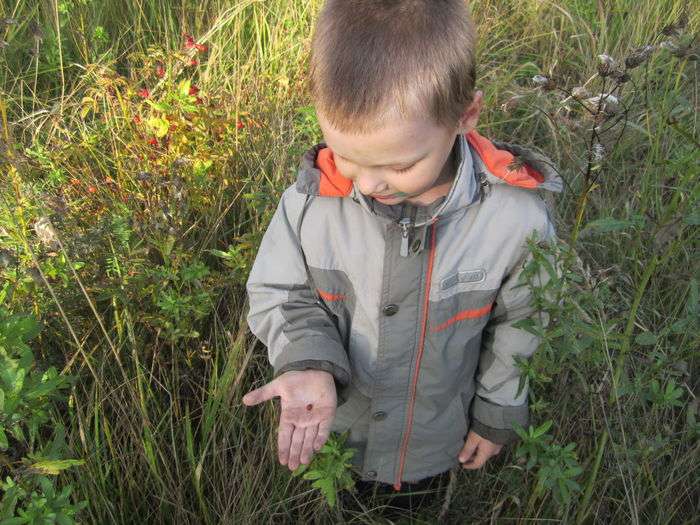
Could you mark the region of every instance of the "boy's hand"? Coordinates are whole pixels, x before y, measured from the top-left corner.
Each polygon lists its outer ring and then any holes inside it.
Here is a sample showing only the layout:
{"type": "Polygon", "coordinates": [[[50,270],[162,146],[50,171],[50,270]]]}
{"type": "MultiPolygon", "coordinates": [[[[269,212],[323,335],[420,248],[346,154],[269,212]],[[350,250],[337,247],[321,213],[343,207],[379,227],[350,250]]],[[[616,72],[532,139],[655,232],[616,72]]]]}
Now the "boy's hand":
{"type": "Polygon", "coordinates": [[[323,370],[288,371],[260,388],[248,392],[243,398],[244,405],[252,406],[279,396],[281,401],[281,412],[278,433],[278,452],[279,460],[282,465],[288,464],[289,470],[294,471],[301,463],[308,464],[314,452],[321,448],[329,436],[337,405],[337,395],[333,375],[323,370]]]}
{"type": "Polygon", "coordinates": [[[492,442],[480,436],[473,431],[469,431],[464,447],[463,447],[458,456],[459,460],[462,464],[463,468],[468,469],[476,469],[480,468],[493,456],[497,455],[501,450],[503,446],[492,442]]]}

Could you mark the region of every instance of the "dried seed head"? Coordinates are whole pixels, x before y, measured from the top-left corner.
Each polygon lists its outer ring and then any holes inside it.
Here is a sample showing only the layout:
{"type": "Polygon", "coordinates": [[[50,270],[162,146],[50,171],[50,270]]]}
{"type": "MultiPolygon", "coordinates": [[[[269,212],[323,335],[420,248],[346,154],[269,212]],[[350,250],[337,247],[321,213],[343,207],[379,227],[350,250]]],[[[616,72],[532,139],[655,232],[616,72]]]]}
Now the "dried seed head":
{"type": "Polygon", "coordinates": [[[48,247],[53,248],[57,243],[57,234],[50,220],[46,217],[40,217],[34,225],[34,229],[40,242],[48,247]]]}
{"type": "Polygon", "coordinates": [[[597,111],[599,107],[601,111],[610,115],[617,113],[619,110],[619,99],[614,95],[607,93],[603,93],[586,99],[582,102],[592,111],[597,111]]]}
{"type": "Polygon", "coordinates": [[[656,48],[654,45],[647,45],[634,49],[632,52],[625,60],[625,65],[627,69],[632,69],[638,66],[644,62],[650,57],[652,53],[656,48]]]}
{"type": "Polygon", "coordinates": [[[0,268],[7,268],[15,265],[17,261],[13,254],[8,250],[4,249],[0,249],[0,268]]]}
{"type": "Polygon", "coordinates": [[[593,147],[592,153],[594,162],[599,163],[604,159],[606,150],[604,146],[600,143],[595,143],[593,147]]]}
{"type": "Polygon", "coordinates": [[[44,37],[44,34],[40,26],[36,21],[32,20],[28,27],[29,31],[33,38],[37,41],[42,41],[44,37]]]}
{"type": "Polygon", "coordinates": [[[577,86],[572,89],[571,93],[573,98],[578,99],[582,99],[590,97],[590,94],[586,88],[581,86],[577,86]]]}
{"type": "Polygon", "coordinates": [[[518,106],[521,99],[526,97],[523,95],[515,95],[510,97],[507,101],[500,106],[501,110],[506,113],[510,112],[510,111],[518,106]]]}
{"type": "Polygon", "coordinates": [[[613,58],[606,54],[601,54],[597,56],[599,60],[598,67],[598,72],[601,77],[605,77],[609,76],[616,67],[616,63],[613,58]]]}
{"type": "Polygon", "coordinates": [[[15,18],[3,18],[1,22],[2,24],[7,26],[16,24],[17,23],[17,19],[15,18]]]}
{"type": "Polygon", "coordinates": [[[546,76],[538,74],[532,77],[532,81],[537,87],[541,87],[543,90],[548,91],[552,90],[556,88],[556,83],[550,78],[546,76]]]}
{"type": "Polygon", "coordinates": [[[679,47],[677,43],[671,40],[662,41],[659,45],[660,48],[665,49],[671,52],[675,52],[679,50],[679,47]]]}

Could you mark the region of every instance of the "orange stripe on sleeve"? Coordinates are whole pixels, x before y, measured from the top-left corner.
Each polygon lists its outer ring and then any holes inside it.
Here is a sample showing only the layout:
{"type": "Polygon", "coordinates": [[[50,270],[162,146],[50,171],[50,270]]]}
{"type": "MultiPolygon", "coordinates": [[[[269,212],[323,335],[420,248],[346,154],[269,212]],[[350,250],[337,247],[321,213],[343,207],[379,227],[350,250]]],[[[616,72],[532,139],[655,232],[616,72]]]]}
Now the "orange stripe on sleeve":
{"type": "Polygon", "coordinates": [[[320,297],[325,301],[340,301],[345,299],[345,295],[343,294],[332,294],[328,292],[321,290],[322,289],[317,289],[317,291],[320,297]]]}
{"type": "Polygon", "coordinates": [[[492,310],[493,303],[490,304],[478,309],[473,309],[461,311],[451,318],[435,327],[430,330],[434,333],[443,330],[456,322],[467,319],[472,319],[484,316],[492,310]]]}

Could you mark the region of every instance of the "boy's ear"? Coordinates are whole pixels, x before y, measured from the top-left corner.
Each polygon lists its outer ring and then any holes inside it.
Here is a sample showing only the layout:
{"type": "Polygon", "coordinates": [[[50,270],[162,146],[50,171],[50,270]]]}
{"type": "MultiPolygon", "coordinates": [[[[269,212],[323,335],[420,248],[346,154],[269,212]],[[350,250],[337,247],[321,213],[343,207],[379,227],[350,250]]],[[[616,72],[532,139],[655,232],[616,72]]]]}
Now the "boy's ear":
{"type": "Polygon", "coordinates": [[[483,107],[483,93],[481,90],[477,90],[474,95],[472,100],[465,110],[458,123],[457,133],[462,134],[468,133],[476,128],[482,107],[483,107]]]}

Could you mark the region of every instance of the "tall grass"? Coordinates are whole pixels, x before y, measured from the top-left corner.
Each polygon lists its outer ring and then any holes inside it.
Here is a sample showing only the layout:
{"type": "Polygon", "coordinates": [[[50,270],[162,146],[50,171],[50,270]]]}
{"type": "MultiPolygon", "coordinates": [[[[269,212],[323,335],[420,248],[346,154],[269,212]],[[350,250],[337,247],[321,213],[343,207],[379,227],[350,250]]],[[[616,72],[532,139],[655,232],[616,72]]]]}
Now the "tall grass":
{"type": "MultiPolygon", "coordinates": [[[[17,20],[0,24],[0,107],[1,111],[0,248],[9,262],[0,264],[0,289],[10,310],[35,313],[45,324],[35,351],[40,362],[54,364],[76,378],[67,405],[59,405],[52,417],[66,426],[67,449],[86,463],[61,473],[59,483],[74,485],[74,499],[88,501],[82,521],[100,523],[333,522],[339,515],[325,507],[319,494],[276,462],[275,406],[244,410],[239,397],[271,376],[265,353],[246,330],[244,283],[258,242],[282,189],[292,182],[300,152],[320,139],[304,83],[310,33],[320,1],[156,1],[53,0],[39,3],[9,0],[0,5],[0,17],[17,20]],[[42,239],[33,229],[39,217],[49,217],[55,229],[42,239]],[[163,137],[148,119],[167,117],[163,137]],[[188,49],[184,33],[209,49],[188,49]]],[[[564,503],[531,471],[508,450],[481,472],[459,472],[449,508],[450,519],[465,522],[553,520],[610,523],[691,523],[698,512],[697,346],[698,250],[697,14],[679,0],[594,2],[579,1],[476,1],[471,4],[479,29],[479,82],[487,100],[479,130],[486,136],[541,147],[560,167],[568,189],[557,204],[558,232],[580,258],[578,290],[561,316],[572,324],[585,318],[589,333],[551,332],[530,371],[536,423],[551,420],[554,444],[576,443],[581,490],[564,503]],[[594,94],[612,89],[612,79],[598,76],[598,55],[605,53],[621,62],[637,47],[669,40],[673,23],[681,50],[658,49],[620,89],[625,118],[597,139],[603,149],[592,157],[592,125],[564,92],[583,85],[594,94]],[[563,349],[564,334],[588,343],[574,352],[563,349]],[[552,80],[549,90],[532,86],[534,74],[552,80]]],[[[2,477],[16,472],[1,462],[2,477]]]]}

